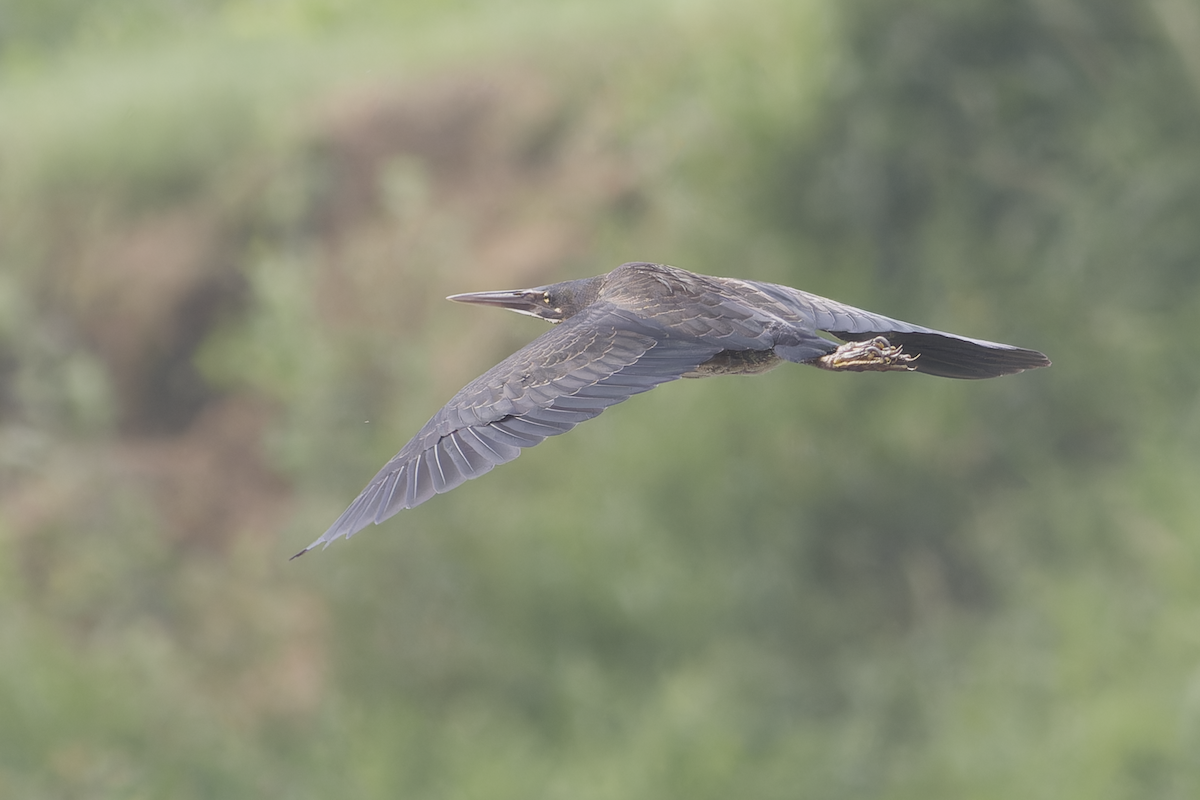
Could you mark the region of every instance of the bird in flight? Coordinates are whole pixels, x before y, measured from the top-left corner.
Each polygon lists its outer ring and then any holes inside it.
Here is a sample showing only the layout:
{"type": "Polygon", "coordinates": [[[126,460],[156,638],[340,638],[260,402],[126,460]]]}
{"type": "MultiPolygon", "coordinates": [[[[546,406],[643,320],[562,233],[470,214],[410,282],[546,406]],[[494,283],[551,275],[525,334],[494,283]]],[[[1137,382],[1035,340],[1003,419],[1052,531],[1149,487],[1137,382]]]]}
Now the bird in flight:
{"type": "Polygon", "coordinates": [[[697,274],[667,265],[639,262],[625,264],[604,275],[527,289],[452,295],[452,301],[500,307],[555,323],[554,327],[465,386],[387,463],[327,531],[295,557],[416,506],[506,462],[550,436],[561,434],[634,395],[676,379],[765,372],[785,361],[836,371],[915,371],[948,378],[983,379],[1051,365],[1042,352],[938,331],[889,318],[783,285],[697,274]],[[823,331],[843,343],[819,335],[823,331]]]}

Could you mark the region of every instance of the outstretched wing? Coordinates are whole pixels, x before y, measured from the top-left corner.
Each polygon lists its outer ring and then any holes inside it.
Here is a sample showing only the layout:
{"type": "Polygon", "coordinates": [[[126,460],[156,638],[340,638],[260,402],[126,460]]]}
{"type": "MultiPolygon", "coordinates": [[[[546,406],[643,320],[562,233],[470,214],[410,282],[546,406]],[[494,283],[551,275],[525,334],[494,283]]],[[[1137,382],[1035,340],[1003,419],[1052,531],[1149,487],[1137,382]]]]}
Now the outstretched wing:
{"type": "Polygon", "coordinates": [[[298,555],[386,519],[516,458],[522,448],[531,447],[600,414],[604,409],[689,372],[721,350],[721,344],[669,336],[659,327],[608,304],[597,304],[559,324],[464,387],[381,470],[330,528],[298,555]]]}
{"type": "MultiPolygon", "coordinates": [[[[867,311],[803,291],[773,284],[753,283],[756,288],[786,305],[816,329],[846,341],[861,341],[884,335],[891,344],[903,346],[905,352],[919,357],[911,363],[915,371],[944,377],[963,379],[979,379],[995,377],[1050,365],[1050,360],[1041,352],[1000,343],[966,337],[912,324],[867,311]]],[[[782,357],[789,358],[784,348],[775,348],[782,357]]]]}

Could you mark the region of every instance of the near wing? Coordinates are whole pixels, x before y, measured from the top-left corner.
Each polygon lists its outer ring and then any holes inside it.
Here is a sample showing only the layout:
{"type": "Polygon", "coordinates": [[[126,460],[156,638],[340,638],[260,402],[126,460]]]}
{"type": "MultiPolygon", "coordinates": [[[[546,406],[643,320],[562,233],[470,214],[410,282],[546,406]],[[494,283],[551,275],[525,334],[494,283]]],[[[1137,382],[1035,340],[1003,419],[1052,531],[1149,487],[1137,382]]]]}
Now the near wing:
{"type": "MultiPolygon", "coordinates": [[[[1049,366],[1051,361],[1041,352],[1000,343],[960,336],[893,319],[785,286],[754,282],[756,288],[784,303],[811,323],[816,330],[824,331],[846,341],[861,341],[883,335],[892,345],[901,345],[906,353],[919,357],[911,363],[915,371],[944,377],[964,379],[982,379],[1020,372],[1027,369],[1049,366]]],[[[775,349],[782,357],[788,357],[781,347],[775,349]]]]}
{"type": "Polygon", "coordinates": [[[351,505],[320,538],[296,555],[351,534],[428,500],[519,456],[521,448],[531,447],[600,414],[606,408],[689,372],[721,350],[722,345],[665,336],[662,329],[606,304],[597,304],[562,322],[466,386],[446,404],[396,456],[383,467],[351,505]]]}

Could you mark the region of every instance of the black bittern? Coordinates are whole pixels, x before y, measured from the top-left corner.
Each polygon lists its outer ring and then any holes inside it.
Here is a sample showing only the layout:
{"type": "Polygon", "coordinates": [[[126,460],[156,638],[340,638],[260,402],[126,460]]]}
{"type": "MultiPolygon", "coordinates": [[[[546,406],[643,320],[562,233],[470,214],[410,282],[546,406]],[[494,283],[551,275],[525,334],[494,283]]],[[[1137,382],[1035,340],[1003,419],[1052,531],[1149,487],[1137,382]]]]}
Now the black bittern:
{"type": "Polygon", "coordinates": [[[298,555],[382,521],[516,458],[523,449],[564,432],[638,393],[675,379],[762,373],[786,361],[837,371],[912,371],[959,379],[990,378],[1051,365],[1042,352],[946,333],[885,317],[782,285],[701,275],[657,263],[627,263],[602,276],[521,290],[458,294],[448,300],[500,307],[555,323],[554,327],[464,387],[378,473],[330,529],[298,555]],[[842,345],[818,334],[820,330],[840,340],[842,345]]]}

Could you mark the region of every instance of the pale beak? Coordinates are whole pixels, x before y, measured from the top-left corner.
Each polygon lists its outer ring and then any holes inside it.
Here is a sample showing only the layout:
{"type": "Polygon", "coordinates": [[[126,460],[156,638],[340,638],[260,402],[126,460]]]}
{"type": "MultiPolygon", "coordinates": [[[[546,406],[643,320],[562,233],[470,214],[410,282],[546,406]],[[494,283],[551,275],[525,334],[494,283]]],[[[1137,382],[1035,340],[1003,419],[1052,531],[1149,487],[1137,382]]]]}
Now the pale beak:
{"type": "Polygon", "coordinates": [[[469,293],[451,295],[446,298],[451,301],[497,307],[524,314],[544,319],[547,310],[544,291],[537,289],[528,289],[469,293]]]}

